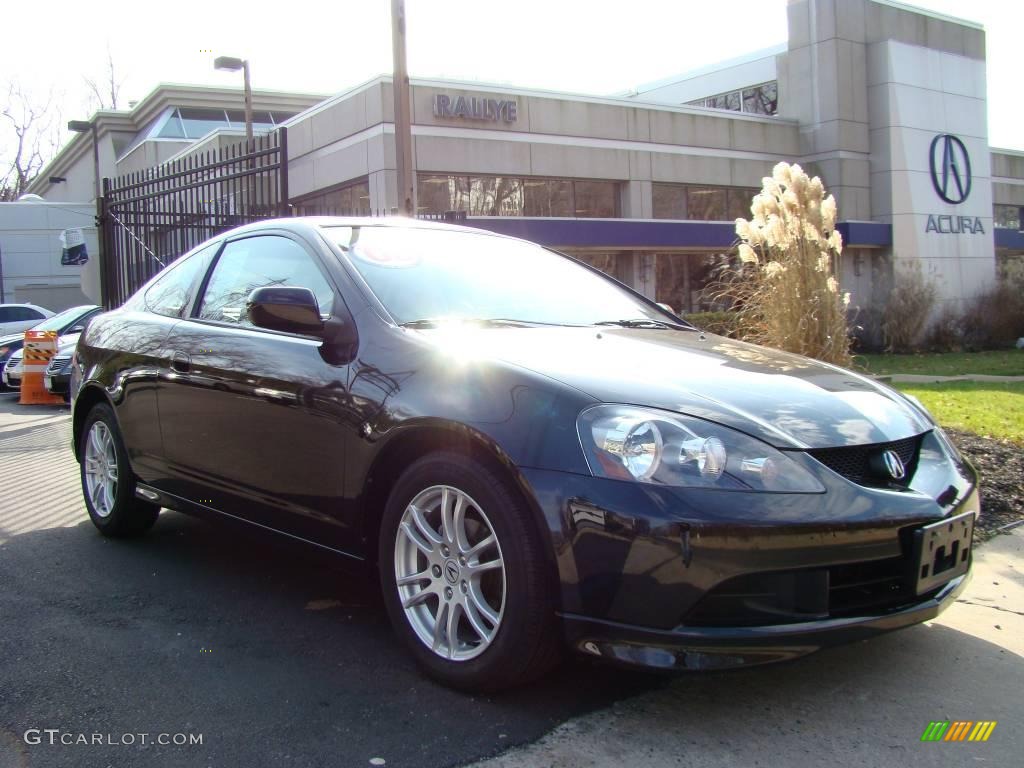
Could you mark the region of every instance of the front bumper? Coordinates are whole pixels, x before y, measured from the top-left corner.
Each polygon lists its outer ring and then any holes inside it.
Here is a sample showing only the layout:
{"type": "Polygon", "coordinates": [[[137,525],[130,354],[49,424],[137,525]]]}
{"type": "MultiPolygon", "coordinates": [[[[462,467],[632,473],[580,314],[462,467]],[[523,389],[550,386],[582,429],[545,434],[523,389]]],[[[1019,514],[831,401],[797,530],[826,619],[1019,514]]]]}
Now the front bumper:
{"type": "Polygon", "coordinates": [[[67,396],[70,388],[70,370],[63,373],[55,374],[46,373],[44,377],[44,386],[49,393],[57,395],[67,396]]]}
{"type": "Polygon", "coordinates": [[[934,618],[963,589],[967,574],[951,571],[950,580],[919,591],[917,543],[925,526],[979,510],[976,473],[965,461],[938,459],[938,447],[930,438],[925,444],[931,464],[921,463],[910,486],[901,490],[873,488],[854,483],[803,457],[827,490],[820,494],[759,494],[672,488],[521,467],[521,471],[550,536],[552,564],[560,584],[559,609],[569,644],[582,652],[621,662],[664,668],[709,668],[787,659],[934,618]]]}
{"type": "Polygon", "coordinates": [[[949,581],[931,598],[881,614],[789,624],[746,627],[680,627],[670,630],[659,630],[571,615],[562,615],[565,637],[570,646],[584,653],[618,663],[661,669],[709,670],[751,665],[793,659],[827,647],[854,642],[933,619],[953,603],[971,579],[969,573],[949,581]]]}

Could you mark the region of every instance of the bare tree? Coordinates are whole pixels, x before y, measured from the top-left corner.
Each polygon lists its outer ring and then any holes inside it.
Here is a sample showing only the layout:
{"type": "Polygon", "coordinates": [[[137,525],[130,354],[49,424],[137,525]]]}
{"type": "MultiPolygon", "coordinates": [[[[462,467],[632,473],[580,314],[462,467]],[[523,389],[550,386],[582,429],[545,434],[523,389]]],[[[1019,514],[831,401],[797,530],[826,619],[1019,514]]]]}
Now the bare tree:
{"type": "Polygon", "coordinates": [[[115,75],[115,65],[110,47],[108,42],[107,49],[107,68],[102,80],[82,76],[91,93],[90,102],[97,103],[96,109],[109,109],[114,110],[118,109],[118,102],[123,79],[119,80],[115,75]]]}
{"type": "Polygon", "coordinates": [[[17,199],[54,155],[59,144],[60,118],[59,110],[54,106],[53,93],[49,94],[44,101],[33,99],[18,82],[9,82],[6,89],[6,98],[0,106],[0,157],[3,163],[0,168],[0,201],[9,201],[17,199]]]}

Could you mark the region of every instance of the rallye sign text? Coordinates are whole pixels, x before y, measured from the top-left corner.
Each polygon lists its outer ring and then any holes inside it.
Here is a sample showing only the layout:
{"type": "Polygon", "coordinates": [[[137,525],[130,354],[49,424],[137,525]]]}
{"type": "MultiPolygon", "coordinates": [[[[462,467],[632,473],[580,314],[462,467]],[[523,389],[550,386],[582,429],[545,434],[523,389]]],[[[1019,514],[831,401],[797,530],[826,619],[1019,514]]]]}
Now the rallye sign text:
{"type": "Polygon", "coordinates": [[[500,121],[511,123],[517,121],[517,102],[513,100],[499,100],[484,98],[460,96],[454,97],[444,94],[436,94],[433,101],[433,111],[436,118],[458,118],[496,122],[500,121]]]}

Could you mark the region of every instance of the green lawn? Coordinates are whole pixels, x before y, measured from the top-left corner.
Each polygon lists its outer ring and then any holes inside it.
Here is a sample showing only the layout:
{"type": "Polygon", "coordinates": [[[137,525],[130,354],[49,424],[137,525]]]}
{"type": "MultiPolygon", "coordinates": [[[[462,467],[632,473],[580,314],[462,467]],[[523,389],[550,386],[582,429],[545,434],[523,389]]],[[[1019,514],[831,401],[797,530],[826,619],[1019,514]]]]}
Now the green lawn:
{"type": "Polygon", "coordinates": [[[928,409],[940,425],[967,431],[983,436],[1010,440],[1024,444],[1024,383],[951,382],[940,384],[898,384],[899,389],[917,397],[928,409]]]}
{"type": "Polygon", "coordinates": [[[1024,350],[1014,350],[967,353],[931,353],[900,355],[882,354],[857,356],[854,361],[857,366],[875,375],[898,373],[951,376],[965,374],[1016,375],[1024,375],[1024,350]]]}

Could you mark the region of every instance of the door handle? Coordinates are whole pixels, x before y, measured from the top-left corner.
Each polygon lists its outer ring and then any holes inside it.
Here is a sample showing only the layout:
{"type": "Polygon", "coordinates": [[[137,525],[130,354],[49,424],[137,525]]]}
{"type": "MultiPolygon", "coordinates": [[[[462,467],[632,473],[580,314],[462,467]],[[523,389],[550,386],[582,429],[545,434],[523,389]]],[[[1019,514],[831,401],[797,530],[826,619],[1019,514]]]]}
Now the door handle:
{"type": "Polygon", "coordinates": [[[190,356],[182,352],[172,352],[170,364],[171,369],[177,372],[186,373],[190,372],[191,368],[191,361],[190,356]]]}

